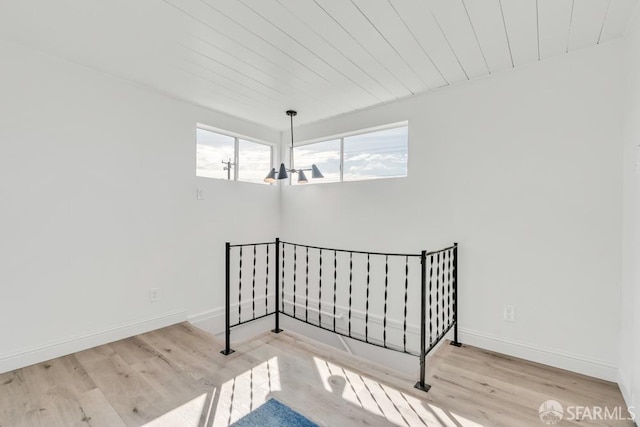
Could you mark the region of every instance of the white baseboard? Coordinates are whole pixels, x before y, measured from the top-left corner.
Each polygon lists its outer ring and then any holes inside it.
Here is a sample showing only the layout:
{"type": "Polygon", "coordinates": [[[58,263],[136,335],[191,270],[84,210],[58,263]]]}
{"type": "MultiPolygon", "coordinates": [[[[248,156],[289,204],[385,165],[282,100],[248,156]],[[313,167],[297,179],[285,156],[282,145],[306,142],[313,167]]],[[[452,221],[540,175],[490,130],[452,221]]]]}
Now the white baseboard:
{"type": "Polygon", "coordinates": [[[640,408],[636,404],[633,393],[629,386],[628,381],[624,378],[628,377],[622,372],[619,371],[617,381],[622,395],[628,408],[640,408]]]}
{"type": "MultiPolygon", "coordinates": [[[[224,308],[220,307],[202,312],[189,316],[187,320],[195,326],[215,336],[219,339],[221,344],[224,344],[224,308]]],[[[231,335],[231,346],[232,344],[248,340],[273,328],[273,317],[269,316],[258,319],[253,322],[243,324],[242,326],[233,328],[231,335]]],[[[232,310],[234,314],[237,309],[237,304],[232,310]]],[[[251,304],[250,301],[248,304],[250,309],[251,304]]]]}
{"type": "Polygon", "coordinates": [[[618,381],[618,369],[614,364],[607,362],[563,351],[530,344],[516,342],[482,332],[466,328],[459,328],[459,338],[462,343],[535,362],[598,378],[614,382],[618,381]]]}
{"type": "MultiPolygon", "coordinates": [[[[224,314],[225,308],[222,306],[192,315],[188,316],[187,320],[194,325],[214,335],[224,334],[224,314]]],[[[246,301],[246,300],[242,302],[242,313],[251,313],[253,304],[252,300],[246,301]]],[[[236,323],[238,316],[238,303],[231,304],[231,321],[236,323]]],[[[256,305],[263,315],[265,308],[264,304],[265,296],[255,297],[256,305]]],[[[243,314],[243,319],[245,319],[245,315],[243,314]]]]}
{"type": "Polygon", "coordinates": [[[188,316],[187,320],[195,326],[206,331],[213,335],[218,335],[224,333],[224,307],[220,307],[188,316]]]}
{"type": "Polygon", "coordinates": [[[185,311],[175,311],[141,321],[121,325],[63,339],[39,346],[23,349],[10,354],[0,355],[0,373],[6,372],[66,355],[150,331],[175,324],[187,320],[185,311]]]}

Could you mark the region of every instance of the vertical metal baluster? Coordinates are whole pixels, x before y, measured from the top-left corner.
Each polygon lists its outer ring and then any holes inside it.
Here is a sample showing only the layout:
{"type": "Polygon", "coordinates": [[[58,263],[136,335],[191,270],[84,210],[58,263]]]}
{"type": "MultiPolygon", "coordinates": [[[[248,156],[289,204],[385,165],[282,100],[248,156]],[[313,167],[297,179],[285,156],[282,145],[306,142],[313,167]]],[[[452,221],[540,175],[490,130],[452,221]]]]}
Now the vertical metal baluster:
{"type": "Polygon", "coordinates": [[[297,268],[297,245],[293,245],[294,257],[293,279],[293,316],[295,319],[296,315],[296,290],[297,268]]]}
{"type": "Polygon", "coordinates": [[[427,353],[426,344],[426,300],[426,251],[421,251],[421,291],[420,293],[421,305],[420,340],[420,377],[418,382],[416,383],[415,388],[419,389],[426,392],[430,389],[430,385],[425,383],[426,369],[426,351],[427,353]]]}
{"type": "Polygon", "coordinates": [[[408,280],[409,266],[408,262],[409,258],[407,255],[405,258],[405,281],[404,286],[405,284],[404,306],[403,339],[403,346],[405,353],[407,350],[407,317],[408,309],[407,311],[408,305],[408,288],[409,282],[408,280]]]}
{"type": "Polygon", "coordinates": [[[447,326],[446,319],[446,306],[447,296],[446,292],[447,288],[446,277],[447,255],[447,251],[443,251],[442,254],[441,279],[441,284],[442,288],[441,295],[441,321],[443,333],[447,326]]]}
{"type": "Polygon", "coordinates": [[[321,320],[322,312],[322,258],[322,249],[320,249],[319,256],[319,278],[318,299],[318,318],[319,326],[322,327],[322,318],[321,320]]]}
{"type": "Polygon", "coordinates": [[[368,338],[368,332],[369,310],[369,306],[370,284],[370,255],[371,254],[367,253],[367,265],[366,288],[366,294],[365,317],[365,342],[369,343],[368,338]]]}
{"type": "MultiPolygon", "coordinates": [[[[284,242],[282,245],[282,273],[281,271],[282,276],[281,283],[280,282],[281,288],[281,297],[282,311],[284,314],[285,310],[285,255],[286,253],[285,248],[286,244],[284,242]]],[[[277,251],[279,251],[279,248],[276,248],[277,251]]]]}
{"type": "Polygon", "coordinates": [[[436,281],[436,299],[435,303],[436,309],[436,338],[439,334],[440,328],[440,315],[439,311],[440,305],[440,286],[439,281],[440,273],[439,268],[440,270],[440,253],[438,253],[435,260],[436,262],[436,273],[435,277],[436,281]]]}
{"type": "Polygon", "coordinates": [[[230,323],[230,310],[231,312],[230,296],[230,243],[226,241],[225,246],[225,349],[220,352],[224,355],[228,355],[234,352],[230,347],[230,332],[231,328],[230,323]]]}
{"type": "Polygon", "coordinates": [[[336,314],[337,292],[337,252],[338,251],[334,250],[334,277],[333,298],[333,330],[335,333],[336,329],[336,314]]]}
{"type": "Polygon", "coordinates": [[[265,315],[269,314],[268,313],[268,297],[269,275],[269,254],[270,244],[266,245],[266,270],[265,291],[265,315]]]}
{"type": "Polygon", "coordinates": [[[388,263],[388,255],[385,255],[385,269],[384,302],[383,327],[383,344],[386,348],[387,326],[387,313],[388,291],[388,270],[389,272],[388,263]]]}
{"type": "Polygon", "coordinates": [[[253,262],[252,283],[252,315],[255,320],[256,315],[255,311],[256,307],[255,298],[255,293],[256,271],[256,264],[257,252],[256,245],[253,245],[253,262]]]}
{"type": "Polygon", "coordinates": [[[308,322],[308,308],[309,286],[309,247],[306,247],[306,251],[305,272],[305,322],[308,322]]]}
{"type": "Polygon", "coordinates": [[[429,288],[428,292],[429,296],[429,345],[431,346],[433,342],[433,305],[434,307],[433,300],[433,273],[435,268],[434,265],[435,259],[435,255],[429,255],[429,288]]]}
{"type": "Polygon", "coordinates": [[[447,251],[448,255],[448,277],[447,282],[448,288],[447,295],[448,293],[447,310],[447,326],[452,325],[452,261],[453,257],[452,254],[452,250],[447,251]]]}
{"type": "Polygon", "coordinates": [[[453,291],[454,293],[453,298],[453,302],[454,330],[454,339],[450,344],[459,347],[462,345],[458,340],[458,243],[454,243],[453,254],[453,291]]]}
{"type": "Polygon", "coordinates": [[[348,316],[348,335],[350,338],[351,334],[351,329],[352,309],[352,283],[353,273],[352,275],[353,269],[353,252],[350,252],[349,265],[349,293],[348,316]]]}
{"type": "MultiPolygon", "coordinates": [[[[280,278],[279,272],[280,260],[279,261],[280,253],[280,239],[276,238],[274,247],[275,257],[275,270],[274,274],[275,290],[275,328],[271,331],[275,333],[279,333],[283,330],[280,329],[280,320],[281,304],[283,304],[280,299],[280,290],[281,284],[279,280],[280,278]]],[[[283,251],[283,274],[284,272],[284,249],[283,251]]],[[[282,290],[283,294],[283,300],[284,298],[284,290],[282,290]]]]}
{"type": "Polygon", "coordinates": [[[445,273],[445,265],[446,267],[445,259],[446,251],[442,252],[441,263],[442,263],[441,270],[441,284],[442,288],[440,305],[441,303],[441,320],[442,330],[440,334],[443,334],[446,327],[445,320],[445,304],[446,298],[445,291],[446,287],[445,278],[446,280],[445,273]]]}
{"type": "Polygon", "coordinates": [[[244,247],[240,246],[239,253],[239,287],[238,308],[238,321],[241,322],[242,320],[241,314],[242,302],[242,262],[243,248],[244,247]]]}

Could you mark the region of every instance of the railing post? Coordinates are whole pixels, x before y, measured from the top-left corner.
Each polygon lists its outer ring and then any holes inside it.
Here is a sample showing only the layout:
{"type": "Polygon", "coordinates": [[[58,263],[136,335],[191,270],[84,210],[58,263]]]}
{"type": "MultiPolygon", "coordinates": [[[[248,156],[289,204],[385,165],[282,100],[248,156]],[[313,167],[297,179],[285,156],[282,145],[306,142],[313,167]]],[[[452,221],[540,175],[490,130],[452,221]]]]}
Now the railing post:
{"type": "Polygon", "coordinates": [[[454,326],[454,339],[449,343],[457,347],[461,347],[461,344],[458,339],[458,243],[456,242],[454,243],[453,254],[454,257],[453,262],[453,284],[454,296],[453,300],[454,326]]]}
{"type": "Polygon", "coordinates": [[[230,347],[230,333],[231,329],[230,324],[230,312],[231,308],[230,299],[230,243],[226,241],[225,248],[225,349],[220,352],[224,355],[228,355],[234,352],[230,347]]]}
{"type": "Polygon", "coordinates": [[[275,300],[275,327],[271,332],[278,333],[282,332],[282,329],[280,329],[279,321],[280,307],[280,255],[280,239],[276,237],[275,242],[275,300]]]}
{"type": "Polygon", "coordinates": [[[416,383],[415,388],[426,392],[432,387],[425,383],[426,359],[426,311],[427,313],[426,304],[426,274],[427,270],[426,265],[426,257],[427,251],[421,251],[421,311],[420,324],[420,380],[416,383]]]}

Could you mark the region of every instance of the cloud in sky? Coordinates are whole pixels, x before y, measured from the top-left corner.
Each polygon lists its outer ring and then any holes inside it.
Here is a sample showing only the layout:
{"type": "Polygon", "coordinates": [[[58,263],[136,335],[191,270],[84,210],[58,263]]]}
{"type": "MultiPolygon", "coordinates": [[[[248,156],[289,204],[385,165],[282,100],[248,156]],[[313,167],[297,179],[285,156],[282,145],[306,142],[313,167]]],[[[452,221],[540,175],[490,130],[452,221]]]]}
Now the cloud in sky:
{"type": "Polygon", "coordinates": [[[325,178],[317,181],[310,180],[311,183],[332,182],[338,182],[340,179],[340,139],[299,146],[294,148],[294,163],[296,167],[305,168],[310,168],[313,163],[321,170],[325,178]]]}
{"type": "Polygon", "coordinates": [[[407,127],[402,127],[348,137],[344,139],[344,181],[382,178],[399,177],[406,176],[407,170],[408,149],[407,144],[407,127]]]}

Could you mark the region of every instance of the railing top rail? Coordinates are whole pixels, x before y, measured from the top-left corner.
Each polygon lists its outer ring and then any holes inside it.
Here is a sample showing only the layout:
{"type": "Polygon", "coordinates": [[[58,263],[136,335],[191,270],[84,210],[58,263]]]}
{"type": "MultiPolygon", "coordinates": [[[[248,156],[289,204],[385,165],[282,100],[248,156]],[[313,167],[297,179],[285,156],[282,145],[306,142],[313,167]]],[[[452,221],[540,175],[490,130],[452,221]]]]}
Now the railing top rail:
{"type": "Polygon", "coordinates": [[[444,248],[434,251],[428,252],[427,251],[426,256],[428,256],[451,250],[457,247],[457,244],[454,244],[454,245],[444,248]]]}
{"type": "Polygon", "coordinates": [[[394,253],[372,252],[365,251],[351,250],[340,249],[323,247],[300,244],[283,241],[280,242],[284,244],[292,245],[314,249],[341,252],[361,254],[377,255],[388,256],[416,257],[421,257],[421,254],[416,254],[394,253]]]}
{"type": "Polygon", "coordinates": [[[275,241],[271,242],[267,242],[255,243],[233,244],[228,245],[231,247],[238,247],[253,246],[257,246],[270,245],[275,244],[275,241]]]}
{"type": "MultiPolygon", "coordinates": [[[[349,253],[388,256],[415,257],[421,257],[422,254],[392,253],[363,251],[332,248],[308,245],[301,244],[283,241],[281,239],[280,243],[314,249],[349,253]]],[[[271,245],[277,243],[274,241],[272,242],[249,243],[235,244],[229,244],[231,248],[237,247],[258,246],[271,245]]],[[[448,247],[433,251],[426,252],[426,256],[434,255],[443,252],[457,248],[457,243],[448,247]]]]}

